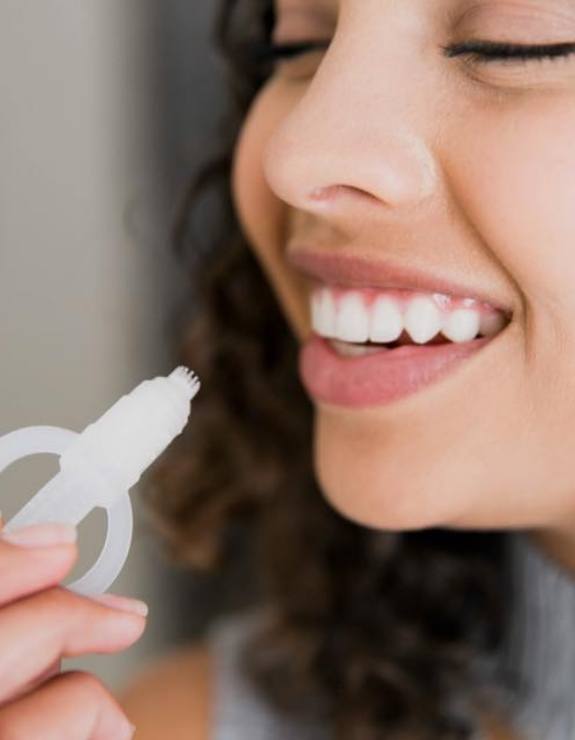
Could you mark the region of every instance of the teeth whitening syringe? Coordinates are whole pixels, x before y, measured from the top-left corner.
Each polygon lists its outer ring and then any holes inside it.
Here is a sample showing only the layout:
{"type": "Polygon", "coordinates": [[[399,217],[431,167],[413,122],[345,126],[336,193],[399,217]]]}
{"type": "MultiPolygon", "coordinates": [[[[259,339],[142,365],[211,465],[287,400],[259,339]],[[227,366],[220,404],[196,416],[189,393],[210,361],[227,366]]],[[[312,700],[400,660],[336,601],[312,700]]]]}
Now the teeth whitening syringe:
{"type": "Polygon", "coordinates": [[[84,595],[97,595],[106,591],[119,574],[127,558],[132,538],[133,518],[129,489],[136,484],[142,474],[182,431],[189,419],[191,402],[201,386],[196,374],[180,365],[167,377],[160,376],[140,383],[132,392],[123,396],[98,419],[79,433],[57,427],[45,426],[25,427],[0,437],[0,473],[15,461],[32,454],[47,453],[59,455],[59,472],[40,489],[4,527],[5,532],[30,525],[51,522],[62,522],[78,525],[95,507],[103,507],[107,514],[107,529],[104,547],[90,571],[65,588],[84,595]]]}

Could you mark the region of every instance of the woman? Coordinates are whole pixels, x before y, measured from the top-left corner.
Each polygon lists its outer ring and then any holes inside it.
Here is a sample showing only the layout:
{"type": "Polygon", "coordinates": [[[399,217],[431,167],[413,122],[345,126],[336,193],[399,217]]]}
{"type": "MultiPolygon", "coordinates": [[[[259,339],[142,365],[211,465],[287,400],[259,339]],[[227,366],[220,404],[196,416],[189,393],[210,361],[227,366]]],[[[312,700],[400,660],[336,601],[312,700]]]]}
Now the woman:
{"type": "MultiPolygon", "coordinates": [[[[267,4],[225,3],[220,31],[234,71],[244,72],[236,89],[241,130],[231,130],[233,156],[213,167],[225,190],[231,182],[231,233],[221,233],[202,273],[198,268],[198,242],[181,223],[180,240],[194,259],[200,309],[183,343],[181,358],[209,382],[189,431],[158,471],[155,507],[180,559],[200,565],[214,556],[224,523],[238,519],[259,544],[254,562],[265,570],[260,600],[270,608],[257,628],[235,619],[215,629],[206,650],[212,660],[213,708],[206,722],[218,737],[249,737],[247,726],[270,707],[288,712],[280,721],[260,719],[269,736],[307,737],[326,728],[341,737],[464,737],[493,734],[492,716],[505,731],[532,738],[572,738],[572,716],[561,708],[575,686],[570,652],[544,636],[573,621],[575,475],[569,434],[573,412],[569,387],[575,353],[569,319],[573,309],[571,235],[573,231],[575,85],[575,8],[572,2],[281,0],[267,4]],[[226,657],[235,651],[243,657],[233,685],[250,685],[261,705],[241,713],[228,690],[226,657]],[[369,335],[379,347],[361,347],[369,335]],[[345,341],[317,340],[317,334],[345,341]]],[[[192,189],[186,214],[199,193],[192,189]]]]}
{"type": "MultiPolygon", "coordinates": [[[[206,641],[152,665],[120,698],[120,705],[87,678],[81,691],[74,674],[44,681],[0,709],[0,728],[25,728],[18,737],[34,738],[33,728],[59,728],[65,702],[70,717],[91,716],[93,725],[69,737],[117,737],[96,724],[130,718],[140,738],[386,738],[572,738],[573,665],[570,645],[575,611],[575,470],[570,442],[575,354],[572,236],[575,231],[575,150],[570,142],[575,119],[575,8],[571,0],[401,0],[258,0],[226,0],[217,30],[234,72],[237,128],[226,121],[227,151],[192,187],[178,234],[190,255],[197,311],[183,337],[180,359],[198,372],[204,386],[188,428],[158,464],[147,497],[175,558],[198,567],[214,566],[235,555],[235,535],[251,555],[254,607],[215,622],[206,641]],[[210,250],[202,255],[187,226],[202,187],[218,181],[227,208],[210,250]]],[[[87,637],[76,643],[68,621],[48,657],[89,649],[87,637]]],[[[84,622],[108,619],[109,610],[84,600],[67,603],[84,622]]],[[[73,557],[68,553],[27,590],[57,582],[73,557]]],[[[26,598],[47,618],[55,588],[26,598]]],[[[0,557],[23,557],[14,545],[1,543],[0,557]]]]}

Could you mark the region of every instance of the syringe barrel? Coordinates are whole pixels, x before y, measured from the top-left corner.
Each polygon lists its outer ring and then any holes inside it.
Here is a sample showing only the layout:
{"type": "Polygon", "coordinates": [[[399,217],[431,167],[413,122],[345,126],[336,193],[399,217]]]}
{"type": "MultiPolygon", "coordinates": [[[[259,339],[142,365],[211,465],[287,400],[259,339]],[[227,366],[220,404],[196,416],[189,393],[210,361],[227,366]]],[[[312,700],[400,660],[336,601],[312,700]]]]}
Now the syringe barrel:
{"type": "Polygon", "coordinates": [[[98,419],[87,426],[60,458],[61,470],[85,468],[96,470],[109,481],[110,495],[102,504],[112,503],[115,491],[128,491],[139,479],[144,471],[183,429],[188,420],[190,412],[190,391],[182,381],[169,376],[144,381],[130,393],[122,397],[98,419]]]}
{"type": "Polygon", "coordinates": [[[9,531],[22,527],[49,522],[64,522],[77,526],[90,512],[94,507],[94,492],[89,487],[91,482],[86,475],[67,471],[58,473],[41,488],[4,527],[5,531],[9,531]]]}

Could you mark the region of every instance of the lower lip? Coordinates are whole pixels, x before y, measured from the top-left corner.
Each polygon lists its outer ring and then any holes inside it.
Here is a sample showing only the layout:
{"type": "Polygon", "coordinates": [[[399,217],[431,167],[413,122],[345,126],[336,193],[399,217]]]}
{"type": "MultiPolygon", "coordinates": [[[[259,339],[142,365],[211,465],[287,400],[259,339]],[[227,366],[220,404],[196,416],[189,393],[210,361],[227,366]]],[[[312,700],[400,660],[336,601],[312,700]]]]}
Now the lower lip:
{"type": "Polygon", "coordinates": [[[341,356],[330,344],[327,339],[315,334],[301,348],[299,358],[299,373],[306,391],[317,400],[336,405],[354,408],[388,404],[416,393],[443,378],[458,367],[462,362],[478,352],[494,338],[486,337],[467,342],[425,346],[407,345],[391,350],[385,349],[373,354],[357,357],[341,356]]]}

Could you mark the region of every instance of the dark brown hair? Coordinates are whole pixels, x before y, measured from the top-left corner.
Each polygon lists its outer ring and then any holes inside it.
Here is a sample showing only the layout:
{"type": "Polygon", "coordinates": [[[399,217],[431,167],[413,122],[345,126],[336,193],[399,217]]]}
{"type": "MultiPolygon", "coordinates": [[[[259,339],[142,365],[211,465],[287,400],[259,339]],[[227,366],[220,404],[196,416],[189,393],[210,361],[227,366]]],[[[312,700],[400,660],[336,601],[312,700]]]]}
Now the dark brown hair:
{"type": "Polygon", "coordinates": [[[229,67],[230,107],[219,128],[220,153],[196,174],[186,195],[176,229],[176,249],[190,277],[190,306],[174,322],[177,360],[195,370],[203,382],[188,425],[153,467],[143,494],[172,560],[199,569],[216,570],[226,558],[229,533],[240,528],[253,552],[253,578],[260,586],[260,598],[274,616],[243,655],[244,670],[262,695],[277,708],[304,717],[317,717],[341,740],[418,738],[467,739],[474,728],[476,702],[459,712],[452,698],[457,694],[472,697],[477,690],[470,666],[498,648],[504,615],[502,578],[506,535],[502,532],[461,532],[438,529],[400,533],[371,530],[347,521],[326,503],[314,477],[312,453],[313,408],[297,377],[297,344],[238,223],[230,190],[231,156],[244,116],[270,72],[246,53],[248,39],[267,37],[273,18],[272,0],[224,0],[214,29],[216,43],[229,67]],[[207,192],[217,193],[219,200],[207,249],[192,232],[193,214],[207,192]]]}

